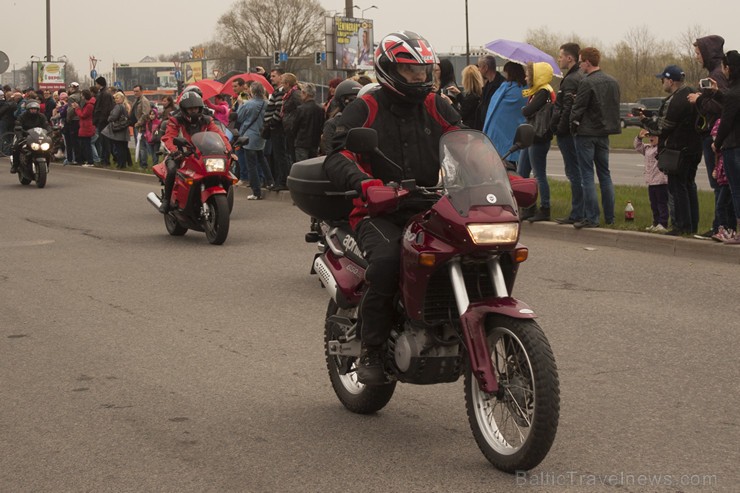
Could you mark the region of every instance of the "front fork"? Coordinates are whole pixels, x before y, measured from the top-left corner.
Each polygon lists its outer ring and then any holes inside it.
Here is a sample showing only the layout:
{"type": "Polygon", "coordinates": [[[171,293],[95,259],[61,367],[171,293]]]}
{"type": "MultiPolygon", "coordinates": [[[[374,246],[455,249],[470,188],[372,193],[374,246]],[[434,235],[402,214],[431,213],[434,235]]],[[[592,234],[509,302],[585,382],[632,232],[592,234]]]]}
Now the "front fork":
{"type": "MultiPolygon", "coordinates": [[[[498,392],[498,386],[485,331],[485,320],[488,314],[500,312],[496,307],[486,303],[478,303],[471,305],[468,296],[461,265],[460,259],[453,259],[448,265],[451,282],[461,322],[462,331],[469,356],[472,373],[477,380],[482,391],[491,394],[498,392]]],[[[489,272],[495,291],[496,299],[510,299],[498,257],[494,257],[488,261],[489,272]]]]}

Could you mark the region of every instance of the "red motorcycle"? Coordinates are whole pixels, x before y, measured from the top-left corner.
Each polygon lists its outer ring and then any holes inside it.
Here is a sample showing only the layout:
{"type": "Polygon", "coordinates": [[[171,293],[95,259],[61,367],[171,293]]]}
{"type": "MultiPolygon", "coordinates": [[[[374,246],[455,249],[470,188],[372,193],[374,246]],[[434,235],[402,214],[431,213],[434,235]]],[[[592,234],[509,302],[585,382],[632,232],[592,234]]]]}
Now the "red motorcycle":
{"type": "MultiPolygon", "coordinates": [[[[200,132],[192,135],[192,144],[182,137],[177,137],[173,141],[184,158],[177,172],[170,200],[171,210],[163,216],[168,234],[175,236],[182,236],[190,229],[204,232],[210,244],[222,245],[228,236],[234,193],[232,185],[238,180],[230,172],[230,164],[231,158],[220,135],[215,132],[200,132]]],[[[163,186],[167,171],[165,162],[153,166],[153,171],[163,186]]],[[[147,200],[156,208],[160,207],[164,192],[163,187],[158,195],[151,191],[147,196],[147,200]]]]}
{"type": "MultiPolygon", "coordinates": [[[[314,219],[306,241],[318,243],[319,252],[314,259],[312,273],[316,273],[331,297],[326,314],[324,337],[326,361],[332,386],[341,403],[352,412],[364,414],[380,411],[392,398],[397,382],[428,384],[454,382],[464,375],[464,390],[469,423],[480,450],[495,467],[508,473],[534,468],[545,458],[555,438],[559,416],[559,380],[552,350],[530,307],[511,296],[519,265],[528,258],[528,249],[519,243],[520,227],[518,208],[534,204],[537,193],[536,182],[530,178],[510,181],[502,160],[485,134],[467,129],[446,133],[440,141],[442,187],[420,188],[412,180],[367,189],[367,202],[370,216],[393,211],[407,200],[414,200],[421,211],[409,220],[403,233],[399,292],[396,304],[398,317],[387,343],[385,366],[387,383],[375,387],[359,383],[355,372],[361,346],[357,333],[358,307],[365,288],[364,275],[367,265],[346,220],[357,192],[336,192],[324,173],[321,158],[293,165],[288,183],[295,204],[314,219]]],[[[378,153],[376,131],[360,127],[349,131],[346,148],[357,153],[378,153]]],[[[531,145],[533,128],[526,124],[517,131],[517,143],[510,152],[531,145]]]]}

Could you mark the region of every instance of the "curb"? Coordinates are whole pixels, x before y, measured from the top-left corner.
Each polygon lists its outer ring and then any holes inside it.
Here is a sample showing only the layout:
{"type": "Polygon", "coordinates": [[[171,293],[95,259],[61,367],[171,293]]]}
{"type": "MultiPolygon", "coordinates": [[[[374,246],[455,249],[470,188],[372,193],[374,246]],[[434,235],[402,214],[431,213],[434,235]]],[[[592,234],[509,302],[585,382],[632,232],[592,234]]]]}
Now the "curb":
{"type": "MultiPolygon", "coordinates": [[[[740,246],[730,246],[710,240],[676,237],[632,231],[614,230],[603,228],[583,229],[579,230],[570,225],[563,225],[553,222],[540,222],[532,223],[524,221],[521,234],[524,241],[529,237],[541,237],[579,243],[586,245],[603,246],[698,260],[713,261],[740,265],[740,246]]],[[[156,175],[99,168],[81,168],[77,166],[63,166],[55,164],[63,172],[93,172],[112,179],[157,183],[156,175]]],[[[263,188],[263,197],[267,200],[292,201],[289,191],[273,192],[263,188]]],[[[250,187],[237,187],[236,194],[251,194],[250,187]]]]}
{"type": "Polygon", "coordinates": [[[603,246],[698,260],[706,260],[740,265],[740,247],[725,245],[712,240],[702,240],[631,231],[605,229],[599,228],[577,230],[571,225],[563,225],[552,222],[544,222],[530,223],[526,220],[522,229],[522,236],[525,241],[527,237],[541,237],[598,246],[603,246]]]}

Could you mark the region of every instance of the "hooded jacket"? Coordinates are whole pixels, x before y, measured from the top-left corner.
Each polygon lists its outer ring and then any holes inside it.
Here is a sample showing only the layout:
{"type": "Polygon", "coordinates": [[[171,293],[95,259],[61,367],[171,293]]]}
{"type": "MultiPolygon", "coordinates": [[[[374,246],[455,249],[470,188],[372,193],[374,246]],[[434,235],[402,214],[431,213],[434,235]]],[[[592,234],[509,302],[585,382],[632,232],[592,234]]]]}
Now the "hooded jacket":
{"type": "MultiPolygon", "coordinates": [[[[553,69],[551,65],[545,62],[537,62],[532,64],[532,78],[531,87],[523,90],[522,95],[529,98],[527,105],[521,110],[522,114],[526,119],[527,123],[534,124],[537,114],[544,109],[545,105],[554,103],[556,98],[555,92],[550,84],[553,77],[553,69]]],[[[548,142],[553,135],[548,131],[548,137],[541,138],[535,137],[534,141],[539,143],[548,142]]]]}
{"type": "MultiPolygon", "coordinates": [[[[703,67],[709,72],[708,76],[716,82],[719,90],[724,92],[728,87],[728,82],[722,70],[722,60],[724,56],[723,46],[724,44],[724,39],[716,34],[696,39],[696,46],[699,50],[701,54],[703,62],[703,67]]],[[[699,116],[697,122],[696,129],[704,136],[708,136],[715,122],[719,117],[722,111],[722,104],[714,98],[714,91],[708,90],[704,90],[696,102],[697,109],[699,116]]]]}
{"type": "MultiPolygon", "coordinates": [[[[527,100],[522,94],[522,88],[517,82],[507,81],[502,84],[494,94],[489,104],[483,131],[488,135],[499,154],[503,156],[513,145],[516,128],[526,120],[522,114],[522,108],[527,104],[527,100]]],[[[513,162],[517,162],[521,151],[515,151],[506,159],[513,162]]]]}

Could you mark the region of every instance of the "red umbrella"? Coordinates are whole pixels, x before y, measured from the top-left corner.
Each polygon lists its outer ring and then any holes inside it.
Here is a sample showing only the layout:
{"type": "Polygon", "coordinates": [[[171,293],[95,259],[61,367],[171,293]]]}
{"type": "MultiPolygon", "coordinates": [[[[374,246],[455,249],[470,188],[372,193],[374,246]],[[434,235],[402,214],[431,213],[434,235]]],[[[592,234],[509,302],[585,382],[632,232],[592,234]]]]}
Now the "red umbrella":
{"type": "Polygon", "coordinates": [[[264,86],[267,93],[272,94],[274,89],[264,76],[258,74],[250,73],[244,73],[242,74],[238,74],[231,77],[223,84],[223,87],[220,92],[223,94],[227,94],[233,97],[236,96],[233,90],[232,84],[234,80],[238,78],[242,78],[246,82],[255,81],[259,82],[264,86]]]}
{"type": "MultiPolygon", "coordinates": [[[[216,95],[220,94],[223,87],[223,84],[215,80],[207,79],[203,79],[187,85],[189,86],[195,86],[199,88],[202,92],[203,99],[209,99],[216,95]]],[[[179,103],[179,96],[178,101],[179,103]]]]}

